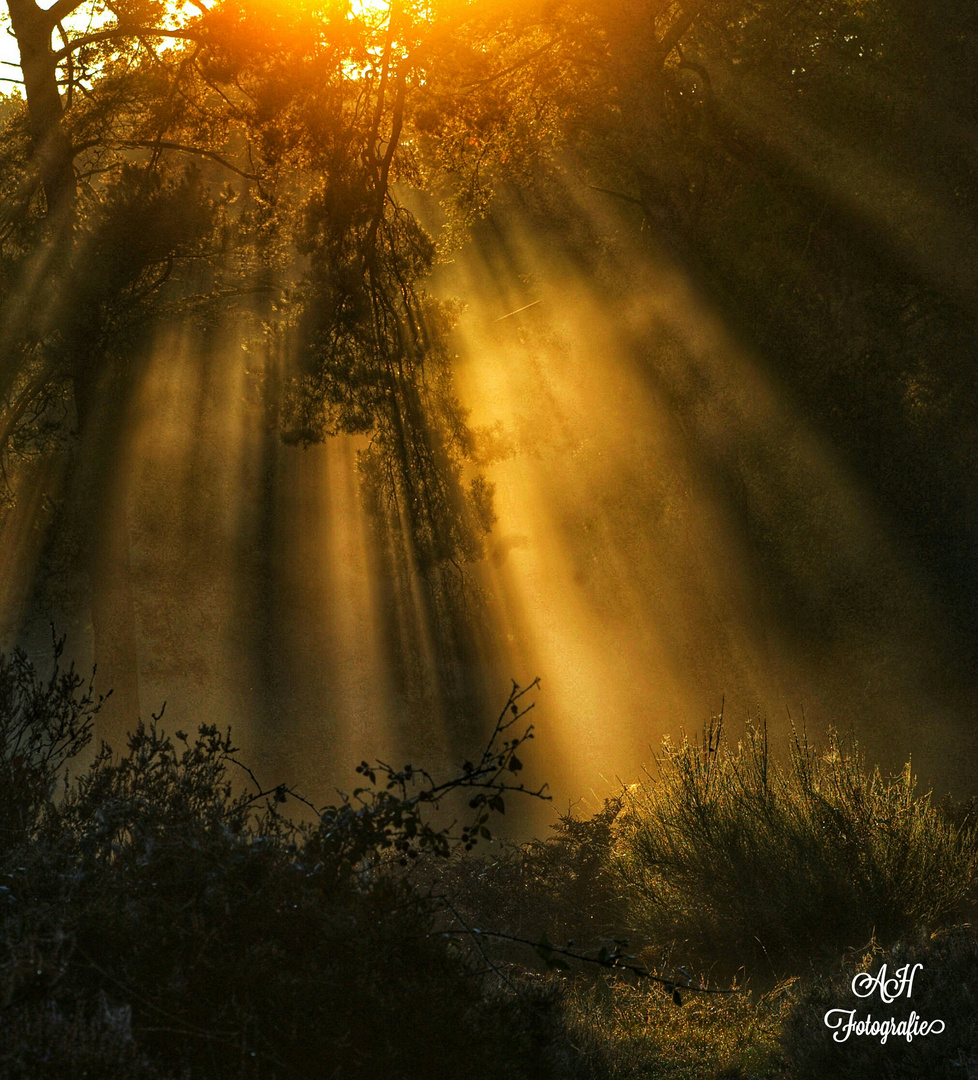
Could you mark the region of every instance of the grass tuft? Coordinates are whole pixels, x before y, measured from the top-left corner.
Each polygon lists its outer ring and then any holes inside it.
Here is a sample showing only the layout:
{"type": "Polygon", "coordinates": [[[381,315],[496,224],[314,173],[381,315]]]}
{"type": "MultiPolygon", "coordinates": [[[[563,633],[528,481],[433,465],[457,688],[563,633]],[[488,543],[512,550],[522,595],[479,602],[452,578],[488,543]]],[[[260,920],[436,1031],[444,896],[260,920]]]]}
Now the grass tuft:
{"type": "Polygon", "coordinates": [[[973,830],[953,823],[918,792],[909,765],[898,776],[885,780],[877,769],[868,770],[857,747],[832,735],[827,751],[819,751],[796,732],[786,767],[771,759],[766,731],[752,726],[736,749],[709,735],[703,744],[666,742],[654,776],[628,792],[618,822],[613,854],[625,888],[633,899],[632,918],[653,941],[676,943],[699,963],[717,962],[779,977],[874,939],[887,945],[925,925],[934,927],[948,921],[964,906],[978,869],[973,830]]]}

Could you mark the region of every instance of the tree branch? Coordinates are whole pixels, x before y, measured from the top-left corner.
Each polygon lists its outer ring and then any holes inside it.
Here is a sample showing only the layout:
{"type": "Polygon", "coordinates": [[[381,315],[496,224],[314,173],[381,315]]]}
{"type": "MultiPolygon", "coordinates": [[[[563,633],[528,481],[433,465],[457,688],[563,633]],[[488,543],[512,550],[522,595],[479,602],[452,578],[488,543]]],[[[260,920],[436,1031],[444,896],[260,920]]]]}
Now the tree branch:
{"type": "Polygon", "coordinates": [[[46,363],[37,374],[20,393],[16,401],[4,417],[0,429],[0,456],[6,451],[8,441],[17,424],[31,403],[44,388],[54,369],[52,363],[46,363]]]}
{"type": "Polygon", "coordinates": [[[690,10],[683,9],[681,13],[666,31],[661,39],[657,44],[657,53],[660,64],[665,61],[674,48],[678,46],[682,39],[705,8],[705,3],[699,3],[690,10]]]}
{"type": "Polygon", "coordinates": [[[450,930],[441,931],[443,936],[455,936],[488,937],[532,947],[546,960],[554,954],[612,970],[626,971],[640,978],[661,984],[667,992],[675,994],[679,990],[699,993],[728,995],[742,992],[737,988],[712,988],[692,983],[689,974],[679,968],[679,976],[664,976],[635,964],[627,963],[617,948],[607,955],[591,956],[569,949],[553,945],[545,940],[536,941],[502,932],[473,928],[460,931],[450,930]]]}
{"type": "Polygon", "coordinates": [[[84,46],[121,37],[159,37],[200,42],[200,36],[197,32],[182,30],[171,30],[159,27],[125,26],[120,24],[113,28],[84,35],[70,42],[53,55],[55,62],[60,63],[71,54],[84,46]]]}
{"type": "Polygon", "coordinates": [[[624,201],[637,206],[648,216],[648,208],[643,200],[632,195],[603,187],[598,185],[590,184],[589,189],[599,192],[624,201]]]}
{"type": "Polygon", "coordinates": [[[52,32],[58,23],[62,21],[81,6],[86,0],[57,0],[52,6],[44,11],[45,22],[49,25],[52,32]]]}
{"type": "Polygon", "coordinates": [[[253,182],[262,190],[261,179],[258,175],[244,171],[231,163],[225,158],[214,151],[165,140],[135,140],[119,139],[112,142],[115,146],[122,148],[155,150],[159,148],[206,157],[216,162],[233,173],[253,182]]]}

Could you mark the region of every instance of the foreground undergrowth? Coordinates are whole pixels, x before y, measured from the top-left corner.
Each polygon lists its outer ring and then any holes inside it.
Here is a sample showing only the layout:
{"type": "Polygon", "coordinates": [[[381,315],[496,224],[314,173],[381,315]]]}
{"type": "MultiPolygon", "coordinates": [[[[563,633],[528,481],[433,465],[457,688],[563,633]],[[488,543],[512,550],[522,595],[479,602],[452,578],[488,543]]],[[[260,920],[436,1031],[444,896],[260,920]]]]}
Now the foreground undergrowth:
{"type": "Polygon", "coordinates": [[[835,1001],[845,1001],[847,972],[906,955],[933,969],[921,983],[929,1009],[948,1014],[948,1039],[920,1043],[911,1059],[860,1047],[858,1076],[970,1076],[978,1051],[967,994],[978,953],[970,928],[952,928],[968,901],[975,874],[975,847],[966,814],[941,811],[915,792],[910,774],[886,781],[836,740],[823,755],[797,737],[787,769],[774,766],[760,732],[732,751],[711,731],[702,745],[666,746],[655,773],[584,822],[563,817],[549,838],[520,845],[492,841],[491,822],[511,797],[545,797],[519,782],[532,697],[516,686],[480,759],[442,779],[416,768],[360,763],[363,786],[330,807],[296,807],[300,796],[283,785],[264,789],[238,759],[229,734],[212,727],[169,735],[155,722],[137,726],[121,756],[104,748],[68,783],[65,768],[88,746],[99,701],[71,668],[42,678],[25,656],[0,660],[0,1077],[159,1078],[395,1077],[716,1078],[842,1075],[818,1018],[835,1001]]]}

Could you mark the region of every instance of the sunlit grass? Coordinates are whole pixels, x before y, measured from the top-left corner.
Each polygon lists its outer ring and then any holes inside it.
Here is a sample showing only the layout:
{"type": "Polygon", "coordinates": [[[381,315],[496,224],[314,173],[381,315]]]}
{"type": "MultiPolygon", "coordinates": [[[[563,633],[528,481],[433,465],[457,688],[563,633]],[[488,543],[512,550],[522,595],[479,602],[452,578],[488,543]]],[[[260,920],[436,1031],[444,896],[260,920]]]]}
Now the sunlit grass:
{"type": "Polygon", "coordinates": [[[660,987],[601,981],[593,985],[579,984],[570,990],[565,1008],[575,1035],[586,1050],[601,1058],[609,1080],[621,1080],[640,1076],[649,1080],[698,1080],[747,1077],[759,1080],[783,1076],[780,1043],[781,1027],[792,1002],[788,985],[761,997],[747,992],[724,996],[689,995],[680,1009],[660,987]]]}
{"type": "Polygon", "coordinates": [[[891,780],[867,766],[857,747],[833,737],[824,752],[795,734],[787,765],[777,762],[765,731],[751,727],[735,749],[727,745],[711,725],[702,743],[666,743],[647,779],[626,795],[614,854],[633,902],[632,919],[653,942],[678,942],[684,954],[704,963],[720,959],[726,971],[742,966],[769,977],[798,971],[876,938],[886,946],[920,926],[942,926],[962,912],[978,881],[978,854],[973,833],[948,821],[917,788],[909,764],[891,780]]]}

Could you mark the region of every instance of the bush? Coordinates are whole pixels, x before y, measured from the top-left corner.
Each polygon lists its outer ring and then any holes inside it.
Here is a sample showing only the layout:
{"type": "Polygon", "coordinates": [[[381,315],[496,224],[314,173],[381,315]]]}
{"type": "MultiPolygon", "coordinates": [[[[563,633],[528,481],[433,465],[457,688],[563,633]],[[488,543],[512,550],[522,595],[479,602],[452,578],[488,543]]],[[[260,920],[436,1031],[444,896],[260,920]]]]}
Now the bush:
{"type": "MultiPolygon", "coordinates": [[[[455,909],[466,924],[537,942],[545,935],[555,943],[572,941],[576,949],[595,950],[612,940],[626,938],[633,943],[637,933],[628,926],[628,899],[609,855],[614,824],[621,807],[620,799],[607,800],[602,810],[585,820],[561,815],[548,838],[521,843],[505,843],[480,856],[462,855],[426,865],[423,869],[432,888],[451,895],[455,909]]],[[[533,951],[525,946],[506,947],[498,944],[499,951],[515,962],[532,962],[533,951]]]]}
{"type": "Polygon", "coordinates": [[[681,988],[699,981],[671,963],[668,947],[652,954],[630,920],[629,895],[614,863],[613,852],[622,799],[611,799],[591,819],[560,818],[547,838],[522,844],[507,844],[488,855],[458,857],[425,867],[433,888],[451,894],[455,919],[451,925],[484,928],[480,946],[505,978],[553,980],[556,973],[542,974],[559,960],[564,988],[563,1009],[571,1042],[578,1052],[577,1066],[585,1064],[597,1075],[615,1080],[684,1080],[773,1080],[781,1075],[780,1028],[791,999],[784,989],[760,999],[745,991],[697,994],[681,988]],[[636,974],[644,969],[652,978],[636,974]]]}
{"type": "Polygon", "coordinates": [[[104,748],[59,799],[54,796],[58,769],[88,741],[95,707],[72,672],[43,683],[23,656],[0,664],[0,732],[11,733],[0,751],[5,767],[23,770],[24,783],[0,790],[0,821],[9,822],[0,858],[0,1004],[6,1008],[0,1059],[6,1076],[243,1078],[310,1077],[479,1077],[575,1075],[576,1061],[563,1038],[558,991],[549,984],[504,999],[488,991],[481,974],[437,927],[438,903],[414,887],[401,868],[420,849],[446,852],[475,842],[504,791],[516,789],[521,739],[503,733],[524,714],[513,697],[482,760],[440,783],[419,770],[360,765],[368,785],[302,824],[283,813],[294,793],[283,787],[244,792],[229,733],[203,726],[195,738],[139,724],[120,758],[104,748]],[[468,795],[474,820],[458,835],[434,825],[428,811],[453,790],[468,795]],[[38,1059],[33,1048],[40,1038],[52,1056],[38,1059]]]}
{"type": "Polygon", "coordinates": [[[54,661],[50,678],[43,680],[26,654],[19,650],[9,656],[0,654],[0,817],[0,850],[25,842],[51,803],[58,782],[63,779],[66,765],[90,743],[93,722],[103,700],[94,698],[91,682],[87,687],[71,666],[66,671],[59,666],[64,644],[62,639],[54,642],[54,661]]]}
{"type": "Polygon", "coordinates": [[[805,968],[811,960],[836,956],[875,937],[887,945],[923,924],[934,927],[952,918],[975,880],[976,854],[972,831],[953,825],[931,805],[929,796],[917,794],[909,766],[898,777],[885,781],[877,770],[868,771],[857,749],[831,738],[827,753],[820,753],[796,733],[786,769],[772,762],[765,730],[751,729],[734,752],[711,730],[702,746],[685,741],[677,747],[667,742],[655,777],[628,793],[617,827],[616,858],[627,887],[635,898],[634,917],[654,941],[679,943],[700,963],[714,959],[776,974],[805,968]]]}
{"type": "Polygon", "coordinates": [[[114,1012],[106,1006],[100,1014],[90,1018],[64,1016],[57,1004],[48,1002],[8,1009],[0,1033],[0,1074],[9,1080],[165,1080],[177,1080],[168,1074],[160,1072],[137,1048],[128,1029],[129,1019],[127,1009],[114,1012]]]}
{"type": "Polygon", "coordinates": [[[575,1027],[574,1040],[587,1054],[588,1048],[601,1048],[603,1068],[616,1080],[782,1080],[781,1023],[790,1003],[785,987],[759,998],[746,993],[724,996],[689,996],[682,1008],[677,1008],[669,995],[662,992],[662,988],[645,982],[634,985],[616,981],[576,985],[569,994],[568,1013],[575,1027]]]}
{"type": "MultiPolygon", "coordinates": [[[[675,963],[761,960],[780,970],[876,936],[882,949],[901,936],[912,941],[887,956],[927,956],[913,1006],[946,1020],[957,1041],[940,1052],[975,1072],[975,1036],[966,986],[978,957],[974,936],[958,931],[930,939],[912,938],[919,924],[947,921],[975,878],[971,810],[935,809],[915,791],[909,771],[887,782],[834,739],[824,756],[797,737],[786,769],[772,764],[763,732],[752,731],[734,753],[710,733],[704,748],[666,746],[657,778],[613,801],[588,821],[562,818],[549,840],[498,847],[488,859],[471,854],[518,783],[524,736],[510,734],[526,711],[515,688],[480,759],[439,782],[420,769],[361,763],[362,787],[332,806],[288,816],[296,794],[282,785],[263,789],[237,761],[229,733],[213,727],[167,736],[155,722],[135,728],[121,757],[104,748],[61,790],[66,765],[87,745],[99,703],[70,668],[43,681],[22,654],[0,661],[0,1010],[0,1072],[5,1076],[151,1080],[273,1080],[280,1077],[502,1077],[771,1076],[783,1066],[776,1035],[786,999],[691,993],[697,981],[675,963]],[[439,826],[436,810],[449,795],[467,802],[463,827],[439,826]],[[659,962],[630,956],[647,940],[659,962]],[[571,967],[588,978],[557,976],[554,967],[571,967]]],[[[846,996],[842,975],[801,989],[783,1049],[797,1076],[838,1075],[816,1010],[846,996]]],[[[913,1053],[938,1054],[933,1041],[913,1053]]]]}

